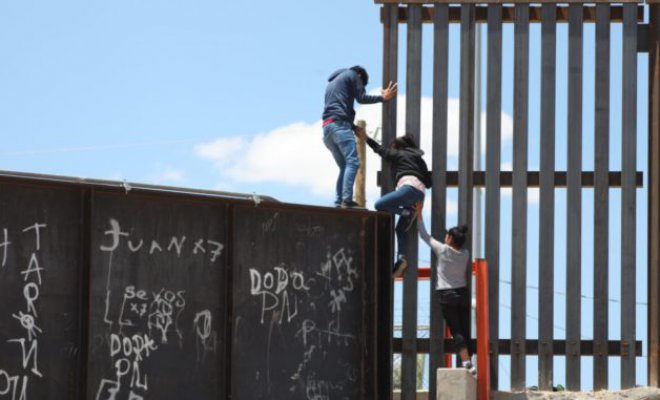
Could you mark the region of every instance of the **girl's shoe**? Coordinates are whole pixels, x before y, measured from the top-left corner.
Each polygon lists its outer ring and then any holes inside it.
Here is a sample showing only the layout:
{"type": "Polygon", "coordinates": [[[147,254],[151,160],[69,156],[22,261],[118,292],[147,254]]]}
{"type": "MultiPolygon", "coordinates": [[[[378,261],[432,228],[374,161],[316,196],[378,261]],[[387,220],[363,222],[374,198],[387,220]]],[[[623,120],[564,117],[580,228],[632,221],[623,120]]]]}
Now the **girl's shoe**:
{"type": "Polygon", "coordinates": [[[462,365],[464,369],[465,367],[471,375],[476,378],[477,376],[477,371],[474,365],[471,361],[464,361],[462,365]]]}
{"type": "Polygon", "coordinates": [[[407,260],[405,256],[399,256],[398,260],[395,262],[393,272],[393,278],[397,278],[402,276],[404,272],[408,265],[407,260]]]}

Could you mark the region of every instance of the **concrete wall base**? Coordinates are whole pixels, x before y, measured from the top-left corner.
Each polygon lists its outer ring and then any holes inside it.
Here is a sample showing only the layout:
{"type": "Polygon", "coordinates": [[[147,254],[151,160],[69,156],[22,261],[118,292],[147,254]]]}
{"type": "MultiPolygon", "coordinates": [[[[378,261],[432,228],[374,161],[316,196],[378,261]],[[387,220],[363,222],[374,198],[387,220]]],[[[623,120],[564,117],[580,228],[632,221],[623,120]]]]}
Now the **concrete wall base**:
{"type": "Polygon", "coordinates": [[[437,368],[437,400],[477,400],[477,381],[466,369],[460,368],[437,368]]]}

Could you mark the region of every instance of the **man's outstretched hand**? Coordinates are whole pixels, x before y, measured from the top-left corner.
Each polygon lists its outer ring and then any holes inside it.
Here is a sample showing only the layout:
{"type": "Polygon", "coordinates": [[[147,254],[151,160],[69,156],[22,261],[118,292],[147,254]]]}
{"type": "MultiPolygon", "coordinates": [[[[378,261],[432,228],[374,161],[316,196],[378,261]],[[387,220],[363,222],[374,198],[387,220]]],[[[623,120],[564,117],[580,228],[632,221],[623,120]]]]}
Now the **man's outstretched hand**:
{"type": "Polygon", "coordinates": [[[382,90],[382,94],[384,101],[388,101],[395,97],[396,96],[397,88],[397,83],[392,82],[390,81],[387,87],[388,88],[386,88],[382,90]]]}

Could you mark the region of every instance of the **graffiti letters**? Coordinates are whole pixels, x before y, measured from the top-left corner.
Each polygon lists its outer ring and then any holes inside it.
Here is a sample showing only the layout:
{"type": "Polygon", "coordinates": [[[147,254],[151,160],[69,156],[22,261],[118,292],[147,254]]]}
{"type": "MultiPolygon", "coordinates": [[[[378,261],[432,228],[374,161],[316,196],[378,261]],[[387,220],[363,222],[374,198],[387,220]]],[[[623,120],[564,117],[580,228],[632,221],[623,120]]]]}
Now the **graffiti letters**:
{"type": "Polygon", "coordinates": [[[186,236],[171,236],[168,240],[161,242],[155,239],[148,241],[149,245],[144,247],[145,242],[143,238],[133,238],[129,232],[122,230],[120,223],[115,218],[109,218],[109,228],[104,231],[105,243],[99,246],[99,249],[104,252],[113,252],[124,244],[128,250],[133,253],[144,251],[151,255],[164,252],[176,254],[177,258],[187,251],[194,255],[201,254],[207,255],[211,262],[215,262],[221,255],[225,245],[220,242],[215,240],[201,238],[194,241],[189,241],[186,236]]]}
{"type": "MultiPolygon", "coordinates": [[[[32,251],[24,268],[19,272],[23,279],[24,285],[22,291],[25,309],[11,313],[12,318],[18,323],[23,333],[21,337],[9,339],[5,342],[15,345],[20,355],[20,368],[22,368],[22,374],[16,375],[11,375],[4,369],[0,368],[0,395],[11,395],[11,400],[27,400],[30,377],[43,378],[43,373],[39,370],[38,360],[39,337],[45,332],[39,327],[37,307],[40,294],[40,288],[43,282],[43,273],[46,269],[40,264],[41,236],[42,230],[48,227],[46,223],[35,223],[22,229],[20,234],[32,244],[32,251]]],[[[4,270],[7,266],[8,250],[11,243],[9,239],[9,232],[7,228],[2,228],[2,242],[0,242],[1,266],[4,270]]],[[[3,361],[7,359],[3,354],[3,361]]]]}
{"type": "Polygon", "coordinates": [[[261,297],[261,323],[265,323],[265,316],[267,312],[271,311],[279,314],[279,324],[284,321],[289,322],[295,318],[298,313],[298,295],[309,290],[303,274],[299,272],[294,272],[288,271],[281,266],[273,268],[272,272],[262,273],[254,268],[249,270],[251,286],[250,294],[253,296],[261,297]]]}

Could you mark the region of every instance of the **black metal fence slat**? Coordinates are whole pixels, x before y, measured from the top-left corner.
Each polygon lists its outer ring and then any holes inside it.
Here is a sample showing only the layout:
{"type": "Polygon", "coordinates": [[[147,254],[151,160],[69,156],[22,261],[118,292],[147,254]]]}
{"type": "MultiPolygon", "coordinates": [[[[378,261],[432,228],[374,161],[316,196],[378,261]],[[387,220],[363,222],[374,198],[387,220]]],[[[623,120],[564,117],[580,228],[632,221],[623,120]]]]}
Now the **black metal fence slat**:
{"type": "MultiPolygon", "coordinates": [[[[416,352],[418,290],[417,271],[418,249],[417,233],[415,229],[411,229],[408,233],[408,247],[407,256],[409,265],[404,274],[403,291],[403,332],[404,350],[402,356],[402,400],[412,400],[416,399],[417,381],[417,350],[416,352]]],[[[422,36],[421,5],[410,5],[408,8],[410,17],[407,34],[407,64],[406,87],[406,132],[411,133],[419,144],[421,113],[421,64],[422,36]]]]}
{"type": "Polygon", "coordinates": [[[637,29],[635,4],[625,4],[624,9],[623,38],[622,71],[622,186],[621,209],[621,282],[621,340],[625,345],[621,355],[621,388],[631,388],[635,386],[636,362],[632,345],[636,338],[636,312],[630,312],[635,309],[636,283],[636,251],[635,247],[636,239],[636,196],[635,177],[637,146],[637,87],[637,29]]]}
{"type": "MultiPolygon", "coordinates": [[[[485,247],[485,251],[489,272],[489,304],[498,304],[499,300],[500,260],[500,186],[502,103],[502,90],[501,86],[502,72],[502,4],[494,4],[488,8],[488,29],[487,82],[486,153],[486,170],[485,247]]],[[[489,307],[489,315],[490,337],[492,343],[497,343],[499,336],[499,307],[489,307]]],[[[499,364],[497,346],[492,346],[490,373],[492,386],[495,390],[498,386],[498,374],[499,364]]]]}
{"type": "Polygon", "coordinates": [[[552,390],[553,384],[553,350],[551,344],[554,337],[554,226],[555,200],[554,179],[555,161],[555,101],[556,79],[556,4],[542,4],[542,34],[541,115],[541,161],[540,182],[539,261],[539,338],[541,345],[539,349],[539,389],[544,390],[552,390]]]}
{"type": "Polygon", "coordinates": [[[582,88],[583,26],[582,22],[583,10],[582,4],[570,4],[569,9],[568,80],[568,118],[567,143],[568,165],[567,188],[567,215],[566,232],[571,234],[566,236],[567,261],[566,266],[567,295],[566,304],[566,330],[567,346],[566,375],[566,387],[570,390],[580,390],[580,350],[579,343],[581,336],[581,242],[573,239],[581,236],[581,216],[582,202],[581,189],[582,151],[582,88]]]}
{"type": "MultiPolygon", "coordinates": [[[[434,15],[433,94],[433,122],[432,163],[433,177],[431,216],[431,233],[433,237],[440,238],[444,236],[446,221],[446,204],[447,192],[446,188],[447,152],[447,115],[448,93],[448,64],[449,42],[448,5],[439,4],[434,7],[435,11],[434,15]]],[[[436,259],[435,254],[431,254],[432,270],[430,290],[430,360],[430,371],[436,371],[439,367],[444,366],[444,327],[438,295],[435,289],[437,280],[437,276],[435,272],[436,259]]],[[[437,386],[436,373],[429,373],[429,398],[435,398],[437,386]]]]}

